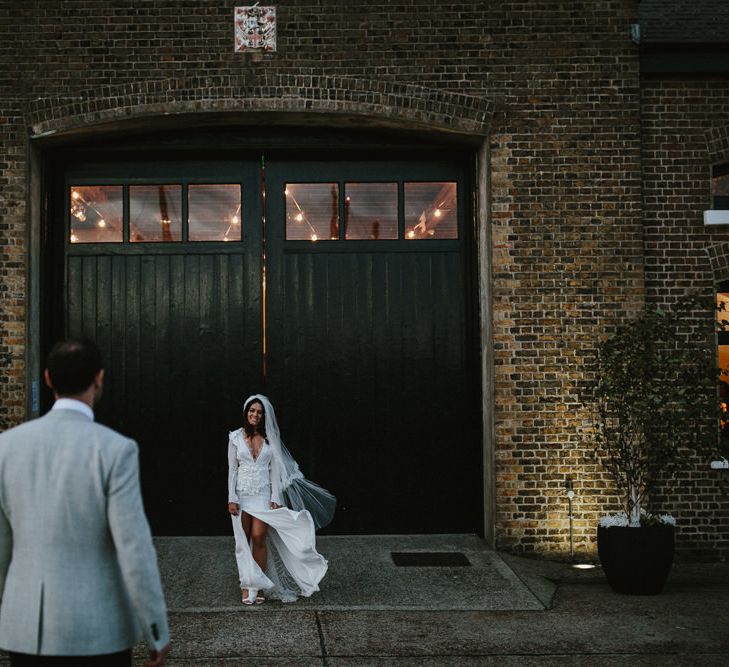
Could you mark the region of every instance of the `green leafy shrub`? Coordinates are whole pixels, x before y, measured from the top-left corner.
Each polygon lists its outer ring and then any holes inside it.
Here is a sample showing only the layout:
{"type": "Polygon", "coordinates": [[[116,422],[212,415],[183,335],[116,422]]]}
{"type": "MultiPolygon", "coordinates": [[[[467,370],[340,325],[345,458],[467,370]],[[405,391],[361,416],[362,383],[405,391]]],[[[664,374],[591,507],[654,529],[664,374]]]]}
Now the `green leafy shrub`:
{"type": "Polygon", "coordinates": [[[681,300],[672,311],[648,308],[600,343],[594,369],[594,381],[588,385],[585,394],[592,410],[594,443],[604,465],[611,474],[622,497],[624,508],[632,526],[640,525],[642,508],[659,481],[670,477],[692,452],[701,452],[708,457],[717,452],[719,445],[718,430],[721,410],[718,392],[719,373],[715,356],[713,331],[706,329],[696,315],[701,305],[695,296],[681,300]]]}

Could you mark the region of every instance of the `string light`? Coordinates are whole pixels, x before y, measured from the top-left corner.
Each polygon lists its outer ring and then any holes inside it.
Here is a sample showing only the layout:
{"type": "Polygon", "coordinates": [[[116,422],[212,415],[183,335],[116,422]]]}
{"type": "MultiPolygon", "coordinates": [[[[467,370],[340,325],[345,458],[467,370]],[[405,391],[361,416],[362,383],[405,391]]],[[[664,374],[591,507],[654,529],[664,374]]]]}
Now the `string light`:
{"type": "Polygon", "coordinates": [[[78,242],[78,238],[76,234],[73,232],[72,231],[70,238],[71,243],[76,243],[78,242]]]}
{"type": "Polygon", "coordinates": [[[434,217],[439,218],[441,217],[442,213],[440,209],[441,208],[436,208],[434,212],[434,217]]]}
{"type": "MultiPolygon", "coordinates": [[[[71,215],[79,221],[83,223],[87,220],[87,209],[91,209],[95,213],[98,218],[96,225],[99,229],[105,229],[110,227],[102,214],[94,204],[84,198],[82,194],[79,190],[71,189],[71,199],[72,199],[70,211],[71,215]]],[[[72,233],[72,242],[78,242],[79,240],[75,233],[72,233]]]]}
{"type": "Polygon", "coordinates": [[[415,231],[411,229],[407,231],[407,238],[410,239],[414,239],[415,237],[415,231]]]}
{"type": "Polygon", "coordinates": [[[235,212],[231,218],[231,223],[232,225],[236,225],[240,224],[240,219],[239,215],[241,207],[241,204],[238,204],[238,205],[235,212]]]}
{"type": "Polygon", "coordinates": [[[286,187],[284,191],[286,196],[290,196],[295,206],[299,211],[297,215],[293,218],[295,222],[302,223],[300,222],[305,222],[308,226],[311,231],[310,239],[313,241],[318,241],[318,236],[315,228],[307,218],[303,210],[297,201],[293,193],[286,187]]]}

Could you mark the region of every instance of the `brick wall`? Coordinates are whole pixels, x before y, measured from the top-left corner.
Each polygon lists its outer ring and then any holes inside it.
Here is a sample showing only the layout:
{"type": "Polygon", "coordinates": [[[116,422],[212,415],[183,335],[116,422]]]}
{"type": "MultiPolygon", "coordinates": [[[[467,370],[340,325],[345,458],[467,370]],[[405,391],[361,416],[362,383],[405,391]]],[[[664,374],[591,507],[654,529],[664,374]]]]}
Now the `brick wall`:
{"type": "MultiPolygon", "coordinates": [[[[3,98],[0,219],[2,331],[0,353],[13,355],[0,387],[0,416],[14,423],[22,418],[22,385],[26,217],[25,130],[46,130],[181,112],[303,110],[377,117],[405,127],[440,127],[461,132],[488,133],[492,247],[485,250],[492,260],[495,388],[496,545],[518,552],[564,554],[568,548],[568,521],[564,482],[569,477],[575,481],[575,549],[593,551],[596,517],[606,509],[619,509],[610,484],[588,446],[577,393],[597,338],[642,304],[645,296],[641,182],[639,49],[629,39],[629,25],[636,21],[637,3],[632,0],[573,2],[477,1],[433,3],[423,0],[371,3],[289,0],[278,2],[278,52],[260,57],[232,53],[232,1],[70,0],[63,2],[0,3],[0,94],[3,98]]],[[[711,278],[696,267],[707,261],[703,245],[692,247],[692,265],[705,282],[711,278]]],[[[655,256],[647,254],[651,289],[666,276],[655,270],[655,256]]]]}
{"type": "Polygon", "coordinates": [[[2,99],[2,114],[0,118],[0,429],[20,421],[24,418],[25,393],[24,370],[26,300],[25,296],[26,244],[26,145],[24,120],[20,100],[2,99]]]}
{"type": "MultiPolygon", "coordinates": [[[[722,227],[703,227],[703,210],[711,208],[711,164],[729,162],[729,90],[725,77],[690,78],[674,76],[660,77],[645,77],[642,84],[643,164],[643,189],[645,232],[645,277],[648,300],[668,306],[688,289],[700,289],[710,305],[716,283],[729,279],[728,231],[722,227]]],[[[679,547],[686,557],[726,559],[729,554],[729,496],[726,491],[729,477],[725,471],[711,471],[706,460],[689,457],[679,473],[677,484],[666,484],[653,500],[677,518],[679,547]]],[[[704,326],[714,315],[709,308],[695,315],[704,326]]]]}

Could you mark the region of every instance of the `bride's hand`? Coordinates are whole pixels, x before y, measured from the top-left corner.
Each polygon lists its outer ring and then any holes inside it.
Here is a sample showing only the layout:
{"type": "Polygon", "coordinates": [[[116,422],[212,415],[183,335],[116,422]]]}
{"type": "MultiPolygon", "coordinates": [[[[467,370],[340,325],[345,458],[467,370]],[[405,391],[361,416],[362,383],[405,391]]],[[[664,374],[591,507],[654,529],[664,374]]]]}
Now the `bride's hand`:
{"type": "Polygon", "coordinates": [[[282,506],[274,502],[271,502],[270,505],[271,505],[271,509],[278,509],[282,506]]]}
{"type": "Polygon", "coordinates": [[[232,515],[237,516],[239,512],[239,505],[236,503],[228,503],[228,512],[232,515]]]}

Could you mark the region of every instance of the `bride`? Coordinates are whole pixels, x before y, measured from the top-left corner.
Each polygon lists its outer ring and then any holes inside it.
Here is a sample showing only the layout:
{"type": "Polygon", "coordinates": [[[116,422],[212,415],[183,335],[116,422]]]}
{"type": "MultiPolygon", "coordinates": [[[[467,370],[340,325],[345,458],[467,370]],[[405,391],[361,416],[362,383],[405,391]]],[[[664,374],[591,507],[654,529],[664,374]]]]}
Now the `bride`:
{"type": "Polygon", "coordinates": [[[235,540],[235,551],[243,603],[247,605],[264,602],[264,591],[267,597],[293,603],[299,596],[309,596],[320,589],[318,585],[328,569],[327,561],[316,551],[315,530],[328,524],[333,517],[336,500],[328,491],[304,478],[296,462],[282,443],[273,407],[266,396],[256,394],[245,400],[243,427],[230,433],[228,448],[228,510],[231,515],[235,540]]]}

